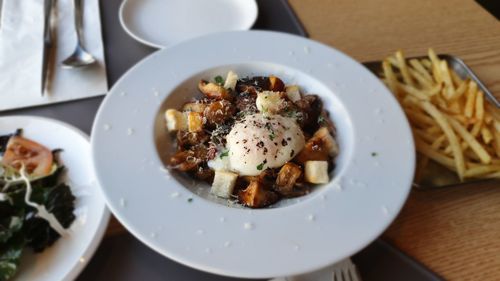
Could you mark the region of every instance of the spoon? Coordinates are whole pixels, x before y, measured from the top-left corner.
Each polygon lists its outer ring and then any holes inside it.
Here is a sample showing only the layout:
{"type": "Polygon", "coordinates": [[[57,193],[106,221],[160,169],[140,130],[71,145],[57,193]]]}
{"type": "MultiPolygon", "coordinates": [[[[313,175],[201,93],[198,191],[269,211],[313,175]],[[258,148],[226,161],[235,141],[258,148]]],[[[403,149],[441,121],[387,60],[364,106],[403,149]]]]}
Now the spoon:
{"type": "Polygon", "coordinates": [[[87,66],[96,62],[96,59],[87,51],[85,49],[82,45],[83,31],[83,16],[82,5],[81,0],[74,0],[75,12],[75,29],[77,37],[77,42],[76,47],[73,53],[67,58],[62,62],[63,67],[68,68],[75,68],[80,67],[87,66]]]}

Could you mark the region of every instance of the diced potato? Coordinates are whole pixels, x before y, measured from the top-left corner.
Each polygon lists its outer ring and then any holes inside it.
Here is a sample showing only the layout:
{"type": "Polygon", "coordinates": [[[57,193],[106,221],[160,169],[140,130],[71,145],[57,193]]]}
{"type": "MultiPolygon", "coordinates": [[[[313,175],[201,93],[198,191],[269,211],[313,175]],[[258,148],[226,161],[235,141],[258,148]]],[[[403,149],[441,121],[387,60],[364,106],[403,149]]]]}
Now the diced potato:
{"type": "Polygon", "coordinates": [[[185,115],[181,112],[174,109],[168,109],[165,113],[165,117],[168,131],[172,131],[185,130],[187,129],[187,120],[186,115],[185,115]]]}
{"type": "Polygon", "coordinates": [[[219,197],[226,198],[230,198],[233,192],[236,181],[238,177],[238,174],[230,172],[224,171],[216,171],[210,192],[215,195],[219,197]]]}
{"type": "Polygon", "coordinates": [[[281,97],[281,93],[279,92],[268,91],[264,91],[262,92],[258,92],[256,102],[256,106],[259,111],[263,113],[269,113],[273,114],[278,112],[283,106],[284,101],[281,97]]]}
{"type": "Polygon", "coordinates": [[[293,188],[296,182],[299,178],[302,173],[301,167],[296,164],[288,162],[281,168],[276,179],[276,187],[278,192],[284,195],[287,195],[293,193],[293,188]]]}
{"type": "Polygon", "coordinates": [[[267,206],[274,203],[279,199],[278,194],[270,190],[266,190],[264,186],[260,181],[256,180],[252,180],[246,189],[239,192],[238,197],[240,202],[249,207],[254,208],[259,208],[267,206]]]}
{"type": "Polygon", "coordinates": [[[288,98],[293,102],[295,102],[301,99],[301,96],[299,88],[297,85],[288,85],[290,86],[286,86],[285,90],[288,98]]]}
{"type": "Polygon", "coordinates": [[[235,90],[236,85],[238,80],[238,76],[235,72],[231,71],[229,71],[226,78],[224,85],[224,88],[228,89],[235,90]]]}
{"type": "Polygon", "coordinates": [[[229,93],[227,89],[220,85],[202,80],[201,80],[198,85],[199,90],[208,97],[214,99],[231,99],[232,97],[230,93],[229,93]]]}
{"type": "Polygon", "coordinates": [[[191,102],[184,104],[183,108],[181,109],[184,111],[190,112],[194,112],[203,113],[205,109],[207,106],[207,104],[202,102],[196,101],[198,102],[191,102]]]}
{"type": "Polygon", "coordinates": [[[324,146],[328,152],[330,157],[334,157],[338,154],[339,150],[338,144],[329,131],[327,127],[321,127],[321,128],[317,130],[313,136],[313,138],[317,138],[322,140],[324,146]]]}
{"type": "Polygon", "coordinates": [[[315,184],[324,184],[329,182],[328,167],[328,162],[326,161],[307,161],[305,164],[305,180],[308,182],[315,184]]]}
{"type": "Polygon", "coordinates": [[[201,114],[197,112],[188,112],[187,115],[188,132],[198,132],[203,130],[203,120],[201,114]]]}

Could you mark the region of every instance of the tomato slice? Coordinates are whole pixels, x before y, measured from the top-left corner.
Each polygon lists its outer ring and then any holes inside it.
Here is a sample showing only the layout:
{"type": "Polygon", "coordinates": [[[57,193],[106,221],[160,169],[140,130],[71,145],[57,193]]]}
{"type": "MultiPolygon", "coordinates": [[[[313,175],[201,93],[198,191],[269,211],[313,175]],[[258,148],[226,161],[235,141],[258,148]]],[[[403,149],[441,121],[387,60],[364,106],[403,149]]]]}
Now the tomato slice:
{"type": "Polygon", "coordinates": [[[53,159],[53,153],[44,146],[38,143],[19,136],[14,136],[9,139],[2,161],[4,165],[12,167],[19,170],[24,163],[26,171],[30,176],[39,177],[49,175],[52,169],[53,159]]]}

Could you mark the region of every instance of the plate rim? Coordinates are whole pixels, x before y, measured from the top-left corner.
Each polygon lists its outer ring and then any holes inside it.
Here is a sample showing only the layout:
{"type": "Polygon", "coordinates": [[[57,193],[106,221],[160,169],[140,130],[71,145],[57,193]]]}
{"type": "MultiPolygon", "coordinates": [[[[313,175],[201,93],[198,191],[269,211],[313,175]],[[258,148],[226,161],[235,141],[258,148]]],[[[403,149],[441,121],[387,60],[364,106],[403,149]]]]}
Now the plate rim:
{"type": "MultiPolygon", "coordinates": [[[[63,280],[73,280],[80,275],[80,274],[88,264],[96,252],[104,237],[109,222],[111,217],[111,213],[107,205],[107,201],[97,181],[96,182],[96,188],[98,196],[102,197],[104,204],[103,211],[96,229],[90,242],[85,248],[85,249],[81,254],[81,256],[86,258],[86,262],[78,262],[63,276],[63,280]]],[[[57,119],[42,116],[30,115],[6,115],[0,116],[0,120],[13,118],[17,119],[36,120],[36,122],[42,122],[53,123],[67,130],[72,131],[84,139],[89,147],[90,152],[91,151],[90,136],[85,133],[81,130],[73,125],[57,119]]]]}
{"type": "MultiPolygon", "coordinates": [[[[135,1],[133,0],[123,0],[119,8],[118,12],[118,16],[120,24],[127,34],[135,40],[140,43],[144,45],[158,49],[164,49],[182,42],[183,41],[173,42],[172,44],[165,46],[151,41],[143,38],[138,34],[132,31],[127,24],[127,22],[124,17],[124,11],[126,6],[129,1],[135,1]]],[[[241,30],[248,30],[252,28],[255,24],[258,18],[259,12],[257,0],[245,0],[252,3],[255,7],[255,14],[251,16],[253,17],[250,24],[241,30]]]]}
{"type": "MultiPolygon", "coordinates": [[[[207,265],[194,262],[184,256],[169,253],[166,249],[155,246],[151,239],[144,233],[133,227],[128,225],[126,217],[120,213],[118,205],[115,206],[108,197],[106,192],[104,192],[109,207],[117,219],[138,239],[157,252],[173,260],[200,270],[226,276],[248,278],[263,278],[272,276],[259,274],[240,274],[233,271],[228,271],[217,268],[213,268],[207,265]]],[[[365,243],[358,243],[359,247],[352,249],[351,255],[365,247],[380,235],[394,220],[400,212],[410,193],[412,178],[408,178],[408,184],[400,187],[403,191],[403,198],[390,215],[391,219],[386,221],[383,227],[379,233],[374,233],[370,239],[365,240],[365,243]]],[[[232,31],[228,32],[221,32],[216,34],[243,33],[251,33],[274,34],[278,36],[289,36],[301,40],[314,43],[330,49],[340,55],[362,66],[359,62],[342,52],[329,45],[303,37],[274,31],[232,31]]],[[[404,117],[400,120],[404,125],[405,129],[409,133],[408,145],[414,148],[414,144],[410,128],[409,123],[396,99],[391,95],[388,89],[384,86],[384,90],[389,98],[390,102],[397,106],[396,110],[404,117]]],[[[118,85],[124,80],[134,71],[153,57],[158,55],[159,52],[155,52],[142,60],[132,67],[120,78],[112,89],[108,92],[119,92],[118,85]]],[[[107,95],[97,113],[95,121],[92,128],[92,134],[91,143],[94,148],[95,142],[95,132],[100,129],[97,127],[105,106],[110,99],[111,95],[107,95]]],[[[410,161],[408,168],[413,176],[415,165],[415,150],[408,151],[410,161]]],[[[318,265],[315,267],[309,267],[309,270],[314,270],[322,268],[325,264],[318,265]]],[[[290,270],[290,274],[298,274],[306,272],[304,271],[296,271],[290,270]]],[[[198,37],[181,43],[185,45],[187,41],[198,40],[202,40],[198,37]]],[[[364,71],[374,78],[377,78],[365,68],[364,71]]],[[[214,36],[214,34],[203,36],[200,38],[214,36]]],[[[93,153],[94,165],[96,169],[95,160],[93,153]]],[[[378,83],[383,84],[377,79],[378,83]]],[[[330,181],[330,185],[334,181],[330,181]]],[[[164,53],[164,50],[159,51],[164,53]]]]}

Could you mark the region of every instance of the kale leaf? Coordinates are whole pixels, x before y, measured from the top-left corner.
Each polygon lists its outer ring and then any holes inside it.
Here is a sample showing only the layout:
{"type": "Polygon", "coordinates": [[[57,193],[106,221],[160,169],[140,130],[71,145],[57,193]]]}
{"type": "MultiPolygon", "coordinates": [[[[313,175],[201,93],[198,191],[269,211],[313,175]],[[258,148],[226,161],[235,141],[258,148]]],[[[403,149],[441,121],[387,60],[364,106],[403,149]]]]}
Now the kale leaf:
{"type": "MultiPolygon", "coordinates": [[[[75,219],[75,215],[73,214],[75,197],[72,194],[69,186],[63,183],[62,183],[53,187],[33,188],[31,200],[39,204],[43,204],[49,212],[53,214],[64,228],[68,228],[75,219]]],[[[60,236],[56,231],[51,228],[48,222],[40,218],[36,217],[36,212],[33,208],[29,207],[29,213],[27,213],[25,222],[23,226],[23,232],[25,235],[26,243],[36,252],[40,252],[54,243],[60,236]]]]}
{"type": "Polygon", "coordinates": [[[12,216],[6,217],[4,217],[2,213],[2,217],[0,220],[0,243],[4,243],[6,242],[18,232],[22,229],[23,223],[23,217],[24,213],[22,209],[21,210],[17,210],[18,214],[12,216]]]}
{"type": "Polygon", "coordinates": [[[8,280],[12,278],[15,274],[17,270],[23,250],[24,246],[24,238],[21,233],[17,233],[19,234],[13,237],[5,243],[0,243],[0,281],[8,280]]]}
{"type": "Polygon", "coordinates": [[[41,187],[49,187],[56,186],[57,184],[60,180],[61,176],[65,170],[65,166],[58,166],[57,168],[52,174],[42,178],[32,181],[31,184],[33,188],[41,187]]]}
{"type": "MultiPolygon", "coordinates": [[[[3,191],[3,197],[0,201],[0,281],[11,279],[16,273],[24,247],[29,246],[36,252],[40,252],[54,243],[61,236],[55,230],[51,228],[49,223],[44,219],[37,217],[37,210],[26,204],[24,198],[26,194],[26,186],[24,182],[20,181],[15,183],[10,183],[8,189],[3,191]]],[[[29,200],[41,205],[44,205],[48,212],[52,213],[63,227],[67,228],[72,224],[75,219],[74,210],[75,198],[71,192],[70,187],[64,183],[60,183],[65,169],[63,166],[58,166],[56,170],[48,176],[31,181],[32,192],[29,200]]],[[[4,154],[9,140],[12,136],[21,135],[23,130],[19,129],[14,133],[7,135],[0,136],[0,156],[4,154]]],[[[0,178],[0,186],[7,184],[5,179],[0,178]]],[[[54,159],[57,159],[57,153],[62,150],[53,150],[54,159]]]]}

